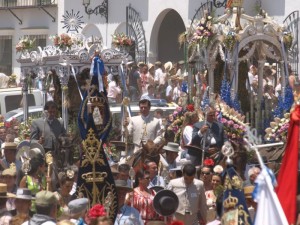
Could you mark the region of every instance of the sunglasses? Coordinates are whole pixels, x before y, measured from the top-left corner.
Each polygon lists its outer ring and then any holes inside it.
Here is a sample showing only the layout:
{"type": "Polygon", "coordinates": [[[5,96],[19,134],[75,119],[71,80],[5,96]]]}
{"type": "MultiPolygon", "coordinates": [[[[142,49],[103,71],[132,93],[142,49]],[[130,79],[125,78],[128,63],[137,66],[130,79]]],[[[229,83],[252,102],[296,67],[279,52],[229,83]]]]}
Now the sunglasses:
{"type": "Polygon", "coordinates": [[[210,175],[212,173],[208,172],[201,172],[202,175],[210,175]]]}
{"type": "Polygon", "coordinates": [[[150,180],[150,177],[145,177],[142,179],[150,180]]]}

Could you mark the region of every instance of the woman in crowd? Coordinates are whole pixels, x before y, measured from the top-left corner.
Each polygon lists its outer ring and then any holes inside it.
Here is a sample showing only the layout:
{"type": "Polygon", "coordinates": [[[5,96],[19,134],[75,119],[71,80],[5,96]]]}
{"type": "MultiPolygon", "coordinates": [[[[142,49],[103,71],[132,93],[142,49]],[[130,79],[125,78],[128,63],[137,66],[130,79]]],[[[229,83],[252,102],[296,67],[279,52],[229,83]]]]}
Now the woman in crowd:
{"type": "Polygon", "coordinates": [[[57,192],[55,192],[56,196],[59,201],[60,205],[59,215],[58,220],[61,220],[69,218],[68,217],[69,210],[68,207],[68,203],[72,200],[72,196],[69,194],[72,189],[74,181],[74,171],[70,170],[67,170],[67,172],[60,172],[58,175],[59,182],[59,186],[60,186],[57,192]]]}
{"type": "Polygon", "coordinates": [[[134,188],[133,201],[133,207],[137,209],[140,213],[142,219],[143,219],[146,225],[148,221],[159,220],[163,220],[163,217],[159,216],[155,211],[153,207],[153,199],[155,195],[155,191],[147,188],[149,186],[150,180],[150,175],[148,171],[140,170],[139,170],[136,175],[136,180],[135,184],[138,187],[134,188]]]}
{"type": "MultiPolygon", "coordinates": [[[[51,179],[50,177],[46,177],[46,166],[45,161],[43,155],[39,154],[38,154],[36,156],[31,159],[30,160],[30,170],[27,175],[26,175],[21,179],[19,187],[22,188],[28,188],[31,192],[34,197],[37,192],[44,190],[46,190],[47,186],[47,182],[48,184],[50,192],[51,190],[51,179]]],[[[36,205],[32,204],[31,211],[35,212],[35,206],[36,205]]]]}
{"type": "Polygon", "coordinates": [[[205,192],[208,209],[207,216],[207,220],[208,222],[213,221],[216,217],[216,205],[218,188],[221,184],[222,178],[221,180],[221,175],[218,173],[213,173],[211,180],[211,185],[212,189],[205,192]]]}

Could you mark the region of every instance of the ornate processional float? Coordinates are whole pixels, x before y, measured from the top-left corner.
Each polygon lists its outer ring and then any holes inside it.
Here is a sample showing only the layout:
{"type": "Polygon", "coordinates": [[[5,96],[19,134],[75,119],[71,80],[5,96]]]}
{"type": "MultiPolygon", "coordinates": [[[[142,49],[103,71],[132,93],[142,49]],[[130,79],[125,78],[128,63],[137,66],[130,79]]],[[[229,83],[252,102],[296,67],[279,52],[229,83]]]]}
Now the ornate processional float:
{"type": "MultiPolygon", "coordinates": [[[[221,95],[221,99],[228,105],[245,116],[244,121],[257,129],[260,134],[264,134],[264,130],[274,117],[278,117],[274,111],[280,111],[281,116],[290,109],[293,102],[292,91],[288,81],[289,75],[288,67],[289,61],[288,55],[298,38],[293,38],[293,34],[287,28],[279,24],[270,17],[262,10],[255,16],[250,16],[244,13],[243,0],[234,0],[227,3],[225,14],[218,17],[213,17],[211,8],[207,5],[203,5],[202,16],[199,20],[193,20],[182,40],[187,47],[186,61],[190,63],[194,63],[200,75],[194,75],[189,81],[196,81],[196,101],[203,101],[203,95],[201,95],[201,76],[205,77],[208,82],[210,100],[213,92],[221,95]],[[264,75],[264,69],[267,64],[273,65],[277,75],[277,83],[281,82],[281,100],[276,107],[270,107],[264,103],[263,83],[264,75]],[[248,69],[253,64],[257,65],[258,70],[257,84],[258,82],[257,92],[253,93],[249,84],[248,69]]],[[[189,82],[189,90],[192,90],[192,82],[189,82]]]]}
{"type": "Polygon", "coordinates": [[[24,121],[28,120],[28,112],[27,95],[36,80],[43,93],[44,103],[47,101],[47,92],[54,90],[54,94],[52,97],[56,103],[61,99],[61,115],[64,122],[64,126],[68,131],[69,125],[69,115],[73,108],[79,110],[78,123],[82,140],[82,147],[80,157],[80,166],[77,183],[78,187],[77,194],[89,198],[91,206],[99,203],[105,205],[107,213],[111,219],[115,218],[117,211],[117,200],[116,191],[111,171],[103,149],[103,145],[109,133],[112,123],[112,119],[107,98],[106,87],[106,73],[115,70],[120,71],[119,76],[125,76],[123,65],[128,61],[128,53],[119,49],[102,49],[101,40],[95,37],[87,38],[81,35],[75,35],[61,34],[63,35],[53,37],[54,45],[43,48],[39,47],[37,51],[33,51],[29,52],[26,48],[22,49],[20,57],[17,61],[21,64],[21,78],[24,97],[24,121]],[[94,63],[91,67],[92,60],[94,63]]]}

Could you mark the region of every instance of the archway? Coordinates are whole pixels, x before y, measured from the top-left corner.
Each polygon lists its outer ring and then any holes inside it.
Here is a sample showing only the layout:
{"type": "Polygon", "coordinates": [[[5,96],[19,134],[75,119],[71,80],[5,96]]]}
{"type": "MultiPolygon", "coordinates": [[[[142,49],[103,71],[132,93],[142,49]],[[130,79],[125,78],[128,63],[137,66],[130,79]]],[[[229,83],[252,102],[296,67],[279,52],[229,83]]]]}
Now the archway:
{"type": "Polygon", "coordinates": [[[184,59],[184,49],[179,46],[178,40],[178,36],[186,30],[184,23],[178,12],[172,9],[167,9],[162,11],[160,15],[158,16],[153,28],[151,36],[150,49],[151,52],[157,52],[157,55],[150,56],[150,61],[159,60],[163,62],[170,61],[176,62],[184,59]]]}

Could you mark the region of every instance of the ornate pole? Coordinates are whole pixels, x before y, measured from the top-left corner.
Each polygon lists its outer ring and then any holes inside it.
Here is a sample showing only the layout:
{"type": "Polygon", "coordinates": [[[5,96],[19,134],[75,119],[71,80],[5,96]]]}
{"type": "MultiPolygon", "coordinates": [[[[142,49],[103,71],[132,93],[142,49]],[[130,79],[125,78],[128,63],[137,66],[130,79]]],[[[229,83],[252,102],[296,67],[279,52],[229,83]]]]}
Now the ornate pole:
{"type": "Polygon", "coordinates": [[[26,126],[27,122],[28,116],[28,82],[30,82],[29,77],[31,75],[27,74],[26,75],[27,69],[22,68],[22,79],[21,77],[22,84],[22,88],[23,100],[22,98],[23,104],[23,112],[24,110],[23,118],[26,126]]]}
{"type": "Polygon", "coordinates": [[[66,63],[61,63],[62,67],[59,70],[59,75],[60,81],[62,88],[62,118],[64,123],[64,127],[68,133],[68,115],[67,100],[68,84],[70,73],[70,65],[66,63]]]}
{"type": "Polygon", "coordinates": [[[46,87],[46,76],[42,67],[39,67],[38,77],[40,82],[41,82],[42,96],[43,102],[43,106],[44,106],[47,100],[46,87]]]}

